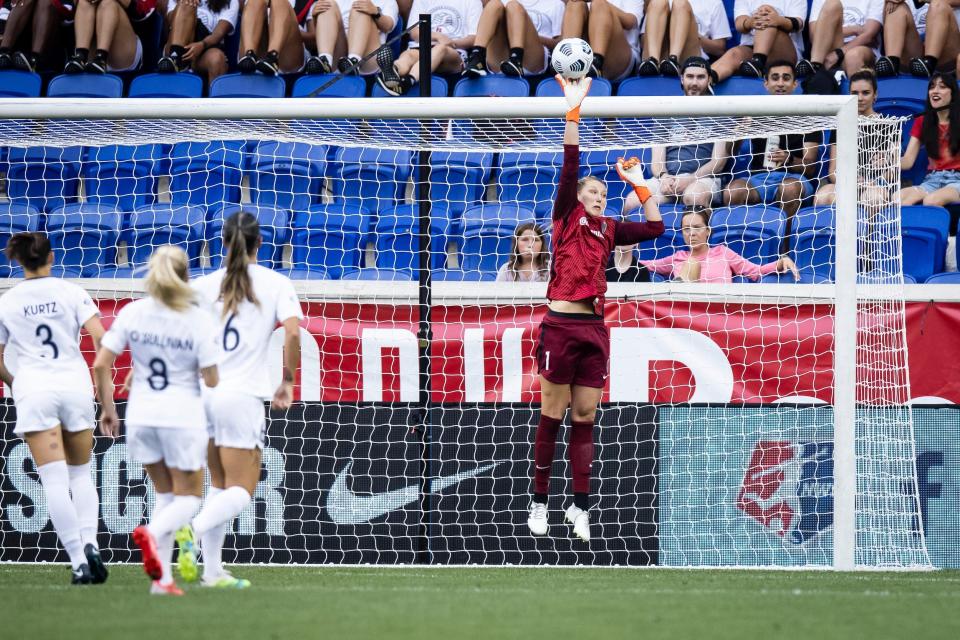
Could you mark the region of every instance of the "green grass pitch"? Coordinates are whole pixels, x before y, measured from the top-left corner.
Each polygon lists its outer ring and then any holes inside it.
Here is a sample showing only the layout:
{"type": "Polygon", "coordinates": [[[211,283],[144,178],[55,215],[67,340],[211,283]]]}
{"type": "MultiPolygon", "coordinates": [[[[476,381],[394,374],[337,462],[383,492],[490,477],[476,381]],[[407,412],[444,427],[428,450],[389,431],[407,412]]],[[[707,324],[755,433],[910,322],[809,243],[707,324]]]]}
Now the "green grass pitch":
{"type": "Polygon", "coordinates": [[[72,588],[66,566],[0,565],[0,637],[36,639],[57,638],[84,640],[176,638],[397,639],[522,638],[526,640],[640,638],[722,638],[881,639],[960,638],[960,572],[839,574],[827,572],[495,568],[457,568],[235,567],[234,574],[252,579],[253,587],[245,591],[213,591],[189,586],[185,598],[149,597],[148,582],[138,566],[114,566],[107,585],[72,588]]]}

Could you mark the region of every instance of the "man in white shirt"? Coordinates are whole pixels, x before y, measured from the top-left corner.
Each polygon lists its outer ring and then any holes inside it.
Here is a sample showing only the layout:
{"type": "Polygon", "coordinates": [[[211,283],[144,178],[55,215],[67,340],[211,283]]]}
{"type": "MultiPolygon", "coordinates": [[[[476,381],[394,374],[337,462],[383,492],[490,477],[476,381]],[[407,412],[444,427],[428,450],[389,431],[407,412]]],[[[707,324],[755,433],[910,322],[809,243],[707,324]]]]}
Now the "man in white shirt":
{"type": "Polygon", "coordinates": [[[876,67],[877,77],[892,77],[900,74],[902,58],[910,60],[923,55],[923,38],[926,28],[927,13],[929,8],[928,4],[915,5],[912,0],[886,0],[884,5],[883,46],[884,55],[878,57],[876,67]]]}
{"type": "Polygon", "coordinates": [[[680,62],[691,57],[718,58],[726,52],[727,39],[732,36],[722,0],[650,0],[647,6],[646,20],[642,29],[644,40],[644,50],[643,61],[638,70],[640,75],[647,76],[657,75],[678,76],[680,62]]]}
{"type": "Polygon", "coordinates": [[[542,74],[547,68],[550,52],[560,39],[564,9],[563,0],[488,0],[481,15],[474,44],[469,53],[464,74],[469,77],[481,77],[487,75],[487,68],[515,77],[542,74]]]}
{"type": "Polygon", "coordinates": [[[587,40],[594,52],[593,75],[607,77],[616,81],[631,75],[639,58],[639,33],[644,11],[643,0],[567,0],[563,18],[561,38],[575,37],[587,40]]]}
{"type": "Polygon", "coordinates": [[[842,66],[848,77],[863,67],[874,67],[879,37],[883,22],[883,0],[814,0],[809,17],[809,29],[811,41],[811,54],[809,60],[801,60],[796,67],[799,76],[810,76],[823,67],[831,70],[842,66]]]}
{"type": "Polygon", "coordinates": [[[803,47],[802,35],[807,9],[806,0],[736,0],[734,5],[735,27],[741,34],[740,45],[730,49],[713,64],[715,85],[738,71],[747,77],[762,78],[768,59],[784,60],[796,65],[803,47]]]}

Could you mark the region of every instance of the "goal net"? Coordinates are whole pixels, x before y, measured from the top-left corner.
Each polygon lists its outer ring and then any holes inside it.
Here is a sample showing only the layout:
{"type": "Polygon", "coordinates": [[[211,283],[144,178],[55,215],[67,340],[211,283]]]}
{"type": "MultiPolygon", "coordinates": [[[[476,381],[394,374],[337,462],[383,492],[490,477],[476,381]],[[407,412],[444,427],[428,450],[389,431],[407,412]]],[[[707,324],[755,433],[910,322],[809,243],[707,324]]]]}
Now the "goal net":
{"type": "MultiPolygon", "coordinates": [[[[232,524],[224,553],[227,562],[856,567],[913,568],[930,566],[920,521],[905,336],[899,205],[889,197],[898,178],[899,120],[859,120],[850,98],[587,98],[582,111],[580,173],[606,181],[608,217],[641,220],[612,164],[621,156],[640,156],[662,195],[663,237],[615,252],[604,316],[612,334],[609,376],[597,420],[591,490],[592,541],[575,540],[561,517],[572,496],[563,431],[552,472],[549,536],[532,537],[526,526],[533,438],[540,410],[535,352],[547,287],[513,250],[516,227],[532,221],[548,252],[562,141],[563,100],[502,98],[231,101],[45,100],[0,101],[1,238],[21,230],[45,230],[55,246],[56,274],[75,279],[95,297],[107,325],[125,302],[143,295],[142,268],[154,247],[171,242],[187,249],[195,275],[222,264],[222,221],[238,209],[257,215],[265,238],[258,260],[293,277],[303,302],[302,357],[294,408],[270,415],[262,476],[253,504],[232,524]],[[666,259],[688,248],[682,227],[707,223],[711,246],[725,246],[748,263],[726,257],[731,277],[702,282],[679,282],[666,259]],[[777,272],[781,256],[791,257],[800,275],[777,272]],[[706,204],[713,211],[707,220],[683,213],[706,204]],[[505,263],[522,275],[496,280],[505,263]],[[712,158],[712,171],[686,176],[712,158]]],[[[8,398],[3,406],[0,560],[62,561],[29,451],[12,433],[16,408],[8,398]]],[[[140,464],[130,461],[123,439],[97,438],[93,469],[102,499],[100,541],[109,562],[138,560],[128,534],[152,512],[153,491],[140,464]]],[[[279,381],[282,341],[276,334],[267,366],[279,381]]],[[[4,289],[22,276],[16,266],[3,264],[4,289]]],[[[119,359],[118,382],[129,363],[119,359]]]]}

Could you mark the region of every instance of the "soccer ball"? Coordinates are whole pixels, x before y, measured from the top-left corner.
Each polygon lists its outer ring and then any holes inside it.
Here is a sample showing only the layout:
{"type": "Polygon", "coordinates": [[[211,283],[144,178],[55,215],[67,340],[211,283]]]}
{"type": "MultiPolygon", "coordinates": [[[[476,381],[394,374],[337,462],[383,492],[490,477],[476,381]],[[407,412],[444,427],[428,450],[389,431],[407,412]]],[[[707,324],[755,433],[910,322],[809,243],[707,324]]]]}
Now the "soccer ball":
{"type": "Polygon", "coordinates": [[[554,49],[552,55],[552,66],[557,73],[568,79],[579,79],[587,75],[593,62],[594,55],[589,43],[579,38],[567,38],[559,42],[554,49]]]}

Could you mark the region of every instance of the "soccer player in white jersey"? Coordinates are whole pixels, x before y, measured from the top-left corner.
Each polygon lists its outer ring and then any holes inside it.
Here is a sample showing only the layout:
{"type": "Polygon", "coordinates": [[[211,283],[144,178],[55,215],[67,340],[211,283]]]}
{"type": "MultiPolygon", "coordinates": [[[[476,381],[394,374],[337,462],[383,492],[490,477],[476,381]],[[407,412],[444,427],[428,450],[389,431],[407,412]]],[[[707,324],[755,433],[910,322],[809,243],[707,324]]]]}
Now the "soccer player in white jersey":
{"type": "MultiPolygon", "coordinates": [[[[453,74],[463,72],[466,50],[473,46],[482,8],[482,0],[414,0],[411,13],[417,17],[422,14],[431,14],[431,68],[434,73],[453,74]]],[[[404,95],[419,79],[419,27],[411,31],[410,47],[394,62],[392,50],[387,46],[377,51],[377,63],[380,70],[376,80],[384,90],[394,96],[404,95]]]]}
{"type": "Polygon", "coordinates": [[[294,287],[289,278],[255,263],[261,243],[259,224],[253,215],[241,211],[228,218],[223,229],[224,244],[228,249],[225,268],[197,279],[194,286],[204,307],[215,314],[223,356],[220,368],[221,384],[204,397],[210,434],[208,460],[212,483],[202,510],[192,522],[192,531],[188,528],[178,533],[180,572],[189,581],[197,578],[195,534],[199,539],[204,561],[203,585],[215,587],[240,588],[249,586],[249,581],[235,578],[222,568],[221,553],[228,525],[250,502],[261,473],[261,458],[266,428],[264,402],[272,399],[272,408],[285,411],[292,403],[294,378],[300,359],[299,323],[303,315],[294,287]],[[272,389],[266,367],[270,339],[279,322],[284,332],[283,370],[280,386],[272,389]]]}
{"type": "MultiPolygon", "coordinates": [[[[399,9],[395,0],[316,0],[312,7],[309,20],[313,21],[316,44],[317,56],[309,58],[304,71],[309,74],[331,73],[333,69],[333,60],[337,59],[337,70],[343,73],[350,72],[360,60],[386,42],[386,38],[396,25],[399,18],[399,9]]],[[[359,66],[359,73],[365,75],[376,73],[378,69],[375,60],[371,59],[359,66]]]]}
{"type": "Polygon", "coordinates": [[[218,382],[219,338],[209,313],[196,305],[197,296],[188,283],[188,259],[184,250],[172,245],[162,245],[155,250],[149,261],[145,286],[148,297],[131,302],[121,310],[104,336],[94,364],[94,374],[101,405],[101,428],[107,434],[118,435],[119,420],[114,400],[113,365],[117,357],[129,346],[131,354],[133,377],[126,411],[127,443],[130,459],[143,464],[156,492],[156,502],[149,525],[136,527],[132,539],[141,550],[144,570],[153,580],[150,592],[157,595],[184,595],[173,580],[170,566],[175,532],[189,521],[200,507],[206,449],[205,418],[200,384],[213,388],[218,382]]]}
{"type": "Polygon", "coordinates": [[[814,0],[809,15],[809,29],[811,40],[810,58],[802,60],[797,64],[798,77],[810,76],[825,67],[829,70],[842,67],[848,77],[865,67],[873,68],[879,48],[879,38],[884,18],[884,0],[814,0]]]}
{"type": "Polygon", "coordinates": [[[738,71],[748,77],[763,78],[768,60],[784,60],[795,65],[803,48],[802,33],[807,13],[807,3],[803,0],[734,0],[735,27],[741,34],[740,44],[727,50],[713,65],[714,83],[719,83],[738,71]]]}
{"type": "Polygon", "coordinates": [[[581,0],[568,0],[563,17],[561,38],[575,37],[587,40],[594,52],[593,75],[604,76],[616,81],[631,75],[639,59],[639,34],[644,12],[644,0],[595,0],[588,2],[581,0]]]}
{"type": "Polygon", "coordinates": [[[691,57],[718,58],[725,53],[727,40],[732,36],[722,0],[650,0],[647,6],[646,19],[642,31],[644,42],[644,58],[638,69],[639,75],[648,76],[660,75],[671,76],[680,76],[680,63],[691,57]]]}
{"type": "Polygon", "coordinates": [[[474,44],[468,55],[464,75],[471,77],[484,77],[488,68],[510,76],[539,75],[547,69],[550,52],[559,41],[563,23],[564,3],[560,0],[487,0],[481,15],[474,44]]]}
{"type": "Polygon", "coordinates": [[[48,238],[43,233],[21,233],[11,236],[6,249],[7,258],[20,262],[26,277],[0,298],[0,379],[12,389],[17,417],[14,433],[26,440],[46,497],[46,505],[54,528],[70,559],[73,584],[103,583],[109,574],[100,557],[96,539],[98,524],[99,498],[91,476],[90,460],[95,422],[93,390],[87,365],[80,351],[79,334],[81,327],[91,335],[96,349],[104,333],[97,308],[86,291],[78,286],[50,275],[53,258],[48,238]],[[15,376],[4,364],[4,355],[16,357],[15,376]]]}

